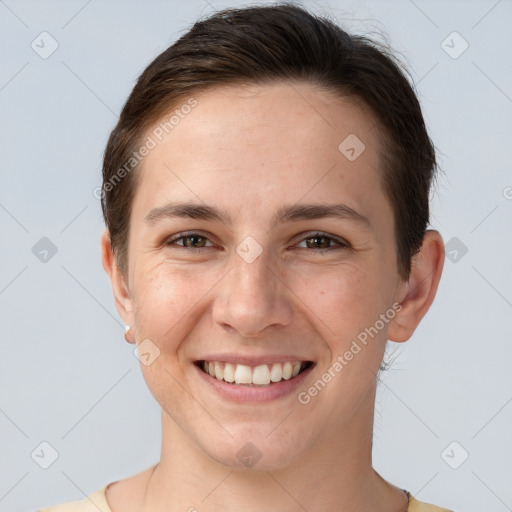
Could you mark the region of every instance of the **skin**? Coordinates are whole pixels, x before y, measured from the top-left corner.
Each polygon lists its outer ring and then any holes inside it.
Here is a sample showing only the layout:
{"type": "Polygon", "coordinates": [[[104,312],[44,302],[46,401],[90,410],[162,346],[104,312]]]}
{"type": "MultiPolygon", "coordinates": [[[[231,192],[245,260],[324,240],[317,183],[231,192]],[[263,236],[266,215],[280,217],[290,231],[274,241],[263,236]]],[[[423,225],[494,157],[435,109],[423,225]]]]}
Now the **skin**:
{"type": "Polygon", "coordinates": [[[103,265],[111,279],[116,306],[124,322],[132,327],[129,340],[133,344],[149,338],[161,353],[150,365],[140,364],[146,384],[162,408],[162,447],[160,463],[136,475],[110,485],[105,496],[113,511],[182,511],[194,507],[200,511],[319,511],[398,512],[408,503],[403,491],[383,479],[372,467],[372,435],[377,373],[382,360],[387,339],[402,343],[409,339],[434,300],[444,261],[444,244],[438,231],[427,230],[421,250],[414,258],[410,278],[403,282],[398,273],[392,209],[380,186],[379,131],[370,113],[352,100],[335,97],[307,83],[282,83],[265,86],[222,86],[194,96],[199,104],[144,158],[130,220],[127,275],[121,274],[111,249],[108,231],[101,236],[103,265]],[[270,402],[238,403],[221,397],[204,384],[192,362],[215,350],[248,355],[294,354],[317,363],[298,391],[305,391],[349,349],[353,340],[396,303],[402,307],[352,360],[306,405],[299,403],[296,392],[270,402]],[[344,203],[369,219],[368,229],[351,220],[328,218],[293,221],[271,228],[272,215],[279,207],[300,203],[332,204],[344,203]],[[143,220],[151,209],[165,205],[172,199],[217,207],[232,215],[232,225],[210,220],[170,218],[150,226],[143,220]],[[337,148],[350,133],[365,143],[365,152],[351,162],[337,148]],[[249,264],[235,250],[248,235],[253,237],[262,249],[261,255],[249,264]],[[245,443],[252,442],[263,456],[253,468],[246,468],[236,456],[245,443]],[[181,239],[166,245],[172,236],[190,230],[207,239],[181,239]],[[324,233],[329,239],[312,240],[311,231],[324,233]],[[339,249],[337,239],[350,245],[339,249]]]}

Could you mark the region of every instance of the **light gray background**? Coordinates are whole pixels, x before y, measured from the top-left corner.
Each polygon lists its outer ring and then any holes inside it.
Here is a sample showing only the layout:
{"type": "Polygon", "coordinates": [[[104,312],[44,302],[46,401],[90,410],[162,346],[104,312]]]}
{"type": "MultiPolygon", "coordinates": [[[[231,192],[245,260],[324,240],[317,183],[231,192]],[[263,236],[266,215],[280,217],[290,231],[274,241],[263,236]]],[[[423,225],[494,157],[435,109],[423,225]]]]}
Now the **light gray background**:
{"type": "MultiPolygon", "coordinates": [[[[114,307],[110,285],[101,265],[99,240],[103,227],[100,206],[92,191],[101,184],[101,156],[109,134],[137,76],[152,59],[185,32],[198,17],[218,9],[248,4],[213,0],[173,1],[0,1],[2,63],[0,73],[1,137],[0,225],[1,229],[0,299],[1,330],[0,385],[0,511],[23,512],[73,499],[80,499],[109,482],[132,475],[157,462],[160,452],[160,408],[147,389],[132,347],[124,341],[122,325],[114,307]],[[60,45],[48,59],[41,58],[30,46],[46,30],[60,45]],[[30,455],[44,442],[53,446],[59,457],[48,469],[42,469],[30,455]],[[43,236],[54,242],[59,251],[44,264],[31,250],[43,236]]],[[[373,464],[383,477],[413,493],[419,499],[464,512],[512,510],[512,374],[511,370],[512,256],[512,184],[511,161],[512,93],[512,1],[345,1],[303,2],[316,13],[331,15],[347,29],[376,36],[383,30],[411,70],[445,176],[441,176],[433,200],[432,226],[448,241],[455,237],[469,250],[455,262],[447,259],[436,301],[411,340],[404,344],[390,343],[397,358],[378,390],[373,464]],[[470,456],[457,470],[447,465],[461,462],[465,449],[470,456]],[[447,455],[442,452],[455,440],[458,444],[447,455]],[[457,59],[465,41],[470,45],[457,59]]]]}

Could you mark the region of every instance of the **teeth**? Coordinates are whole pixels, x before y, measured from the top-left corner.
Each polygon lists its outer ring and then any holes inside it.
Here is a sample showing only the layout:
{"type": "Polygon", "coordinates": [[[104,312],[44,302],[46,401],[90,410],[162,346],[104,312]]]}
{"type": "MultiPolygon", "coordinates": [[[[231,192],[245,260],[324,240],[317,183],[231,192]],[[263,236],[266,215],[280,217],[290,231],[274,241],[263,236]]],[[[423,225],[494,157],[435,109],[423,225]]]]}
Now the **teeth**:
{"type": "Polygon", "coordinates": [[[211,376],[219,380],[223,380],[229,383],[264,386],[284,380],[288,380],[298,375],[303,365],[301,362],[295,362],[275,363],[271,365],[263,364],[253,368],[249,366],[241,364],[224,363],[217,361],[203,361],[202,365],[202,369],[211,376]]]}
{"type": "Polygon", "coordinates": [[[283,366],[283,377],[285,380],[289,380],[291,378],[293,370],[292,364],[290,362],[286,362],[283,366]]]}
{"type": "Polygon", "coordinates": [[[214,362],[215,376],[218,380],[223,380],[224,374],[223,376],[223,371],[220,364],[218,362],[214,362]]]}
{"type": "Polygon", "coordinates": [[[234,365],[229,363],[225,363],[224,368],[224,374],[223,376],[225,381],[229,383],[233,383],[235,380],[235,367],[234,365]]]}
{"type": "Polygon", "coordinates": [[[242,365],[238,365],[236,366],[235,375],[235,383],[238,384],[248,384],[252,383],[252,372],[250,367],[248,366],[242,365]]]}
{"type": "Polygon", "coordinates": [[[279,382],[282,378],[282,365],[277,363],[274,363],[271,370],[270,375],[270,380],[273,382],[279,382]]]}
{"type": "Polygon", "coordinates": [[[261,365],[254,368],[252,378],[252,383],[260,385],[266,385],[270,384],[270,372],[267,365],[261,365]]]}

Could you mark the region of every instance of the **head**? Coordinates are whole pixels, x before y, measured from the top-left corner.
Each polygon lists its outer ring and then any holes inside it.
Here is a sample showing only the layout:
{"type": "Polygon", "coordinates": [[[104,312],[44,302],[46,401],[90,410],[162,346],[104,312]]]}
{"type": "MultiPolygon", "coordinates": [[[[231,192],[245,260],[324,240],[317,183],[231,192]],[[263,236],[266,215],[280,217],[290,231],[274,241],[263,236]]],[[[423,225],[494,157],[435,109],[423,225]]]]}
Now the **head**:
{"type": "Polygon", "coordinates": [[[349,424],[358,415],[367,415],[387,339],[407,341],[431,305],[442,270],[443,246],[439,233],[427,229],[429,218],[429,194],[436,167],[435,152],[424,123],[420,105],[400,65],[390,51],[365,37],[350,35],[325,18],[318,18],[295,5],[224,10],[198,23],[148,66],[139,78],[108,141],[104,157],[102,206],[107,228],[102,239],[104,265],[111,278],[118,312],[132,328],[133,343],[149,342],[156,357],[150,365],[140,364],[147,384],[165,412],[206,453],[221,463],[237,465],[237,450],[250,440],[266,455],[267,468],[281,467],[349,424]],[[295,393],[271,402],[250,403],[226,401],[203,384],[196,362],[232,354],[265,359],[292,356],[309,364],[295,393]],[[294,421],[265,437],[282,419],[283,407],[294,411],[294,421]],[[321,392],[307,391],[327,371],[332,377],[321,392]],[[199,405],[211,402],[218,423],[199,405]],[[334,204],[338,216],[326,215],[334,204]]]}

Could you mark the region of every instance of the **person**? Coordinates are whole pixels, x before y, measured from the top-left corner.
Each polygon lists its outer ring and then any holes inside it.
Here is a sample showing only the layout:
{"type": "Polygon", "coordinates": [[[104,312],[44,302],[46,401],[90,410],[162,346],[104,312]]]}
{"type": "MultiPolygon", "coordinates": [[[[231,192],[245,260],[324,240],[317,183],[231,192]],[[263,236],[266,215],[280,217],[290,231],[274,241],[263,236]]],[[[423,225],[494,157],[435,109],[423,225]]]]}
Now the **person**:
{"type": "Polygon", "coordinates": [[[137,346],[141,370],[149,390],[162,408],[162,442],[160,462],[131,477],[111,482],[83,499],[47,508],[43,512],[284,511],[431,512],[448,510],[417,500],[410,492],[385,480],[372,466],[372,443],[375,396],[387,341],[404,342],[410,338],[434,300],[444,263],[443,238],[429,224],[429,195],[437,170],[435,148],[427,132],[419,102],[404,69],[389,47],[363,36],[349,34],[332,21],[290,3],[223,9],[198,22],[143,70],[106,145],[103,168],[102,206],[106,227],[101,239],[103,265],[111,280],[115,305],[126,326],[125,340],[137,346]]]}

